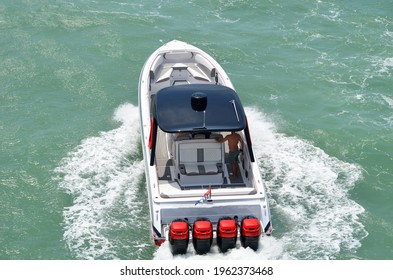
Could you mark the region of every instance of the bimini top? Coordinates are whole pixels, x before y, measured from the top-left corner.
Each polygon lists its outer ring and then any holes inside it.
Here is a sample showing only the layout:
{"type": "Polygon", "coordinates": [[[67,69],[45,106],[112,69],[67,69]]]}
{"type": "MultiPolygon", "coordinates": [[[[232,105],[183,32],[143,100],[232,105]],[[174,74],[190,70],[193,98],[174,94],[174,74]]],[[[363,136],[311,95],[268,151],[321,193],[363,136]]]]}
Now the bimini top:
{"type": "Polygon", "coordinates": [[[232,89],[224,86],[212,84],[188,84],[186,85],[178,85],[164,88],[157,92],[154,108],[154,115],[160,128],[167,133],[184,132],[226,131],[236,131],[243,130],[246,126],[246,118],[244,110],[236,92],[232,89]]]}

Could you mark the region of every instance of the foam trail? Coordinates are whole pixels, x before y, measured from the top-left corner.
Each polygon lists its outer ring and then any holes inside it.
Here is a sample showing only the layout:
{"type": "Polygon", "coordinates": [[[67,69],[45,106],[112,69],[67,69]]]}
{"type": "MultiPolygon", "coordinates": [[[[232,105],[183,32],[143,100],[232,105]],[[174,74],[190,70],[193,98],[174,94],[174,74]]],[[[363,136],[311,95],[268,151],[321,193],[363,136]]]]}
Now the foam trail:
{"type": "Polygon", "coordinates": [[[267,120],[261,112],[253,108],[246,108],[253,142],[254,152],[260,164],[270,200],[274,232],[272,237],[261,237],[259,251],[255,252],[250,249],[240,248],[239,241],[237,250],[231,250],[224,254],[219,253],[217,246],[212,247],[211,253],[203,256],[196,255],[190,243],[187,255],[173,257],[169,250],[169,245],[164,243],[157,251],[154,257],[158,259],[184,258],[189,259],[315,259],[333,259],[341,250],[350,252],[360,247],[360,240],[367,235],[363,225],[359,221],[359,217],[365,210],[348,196],[348,192],[361,177],[361,168],[354,164],[346,163],[328,155],[323,151],[304,140],[295,137],[291,137],[278,133],[272,122],[267,120]]]}
{"type": "MultiPolygon", "coordinates": [[[[319,259],[334,258],[341,251],[353,251],[360,247],[360,240],[368,235],[358,217],[365,211],[362,207],[349,198],[348,192],[361,177],[361,169],[356,165],[343,162],[330,156],[307,141],[278,133],[272,122],[268,121],[258,109],[246,108],[249,120],[255,154],[261,164],[271,203],[273,225],[275,231],[272,237],[262,237],[258,252],[239,247],[224,254],[218,252],[218,246],[213,246],[210,254],[200,256],[195,254],[191,242],[187,255],[173,257],[166,241],[154,254],[154,259],[218,259],[319,259]]],[[[129,104],[119,106],[114,115],[114,119],[121,123],[120,127],[85,140],[64,159],[56,170],[60,178],[59,183],[73,198],[73,205],[64,210],[65,239],[69,247],[80,259],[110,259],[119,258],[119,248],[125,245],[115,237],[122,231],[128,233],[130,224],[137,228],[149,219],[141,219],[141,201],[136,198],[136,193],[143,174],[143,161],[138,157],[139,131],[137,107],[129,104]],[[113,228],[117,228],[120,232],[113,234],[113,228]]],[[[131,244],[127,244],[130,253],[147,246],[150,239],[145,240],[137,234],[131,244]]],[[[126,258],[139,258],[140,256],[127,253],[126,258]]]]}
{"type": "Polygon", "coordinates": [[[86,259],[111,259],[118,258],[117,254],[116,241],[111,233],[115,229],[127,228],[127,222],[134,219],[133,215],[138,215],[138,202],[135,198],[138,183],[143,173],[143,161],[137,157],[139,140],[139,128],[137,108],[130,104],[125,104],[116,109],[113,119],[121,123],[120,127],[107,132],[101,132],[99,136],[87,138],[61,162],[60,166],[55,170],[59,175],[59,186],[73,197],[73,205],[64,209],[64,238],[72,252],[76,254],[77,258],[86,259]]]}
{"type": "Polygon", "coordinates": [[[249,108],[248,112],[255,149],[258,158],[262,166],[266,184],[270,194],[273,211],[276,214],[274,218],[278,220],[282,236],[280,239],[284,248],[283,258],[318,259],[332,259],[342,251],[350,252],[362,246],[359,241],[368,234],[359,220],[360,215],[364,212],[364,208],[351,199],[348,193],[362,177],[361,169],[358,165],[346,163],[328,155],[324,151],[304,140],[277,133],[272,123],[267,121],[259,111],[249,108]]]}
{"type": "Polygon", "coordinates": [[[221,253],[219,250],[217,245],[214,242],[209,253],[204,255],[197,255],[191,241],[189,244],[186,255],[179,255],[173,256],[170,251],[169,244],[168,242],[164,242],[158,249],[154,254],[154,259],[158,260],[179,259],[206,260],[214,260],[218,259],[229,260],[261,259],[279,259],[283,254],[283,247],[281,241],[273,237],[262,237],[260,240],[259,248],[256,252],[249,248],[244,248],[240,246],[240,242],[238,239],[236,248],[228,250],[226,253],[221,253]]]}

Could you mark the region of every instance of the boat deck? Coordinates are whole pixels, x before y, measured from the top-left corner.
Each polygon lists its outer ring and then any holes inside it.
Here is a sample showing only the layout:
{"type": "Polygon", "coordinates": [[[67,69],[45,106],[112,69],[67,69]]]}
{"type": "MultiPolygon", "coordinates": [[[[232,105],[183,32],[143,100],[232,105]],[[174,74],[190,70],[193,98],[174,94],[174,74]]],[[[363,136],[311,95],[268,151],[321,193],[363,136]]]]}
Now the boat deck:
{"type": "MultiPolygon", "coordinates": [[[[227,159],[228,155],[229,154],[225,153],[225,163],[223,167],[223,184],[204,184],[188,186],[181,186],[176,179],[176,168],[172,158],[168,150],[168,146],[166,134],[160,130],[157,135],[156,160],[160,196],[164,198],[201,196],[201,190],[207,190],[209,186],[213,189],[215,189],[215,195],[223,195],[256,194],[256,189],[252,186],[250,181],[246,178],[240,163],[239,165],[240,175],[236,178],[231,177],[232,168],[227,159]]],[[[204,180],[203,175],[196,175],[200,177],[202,183],[204,180]]],[[[226,152],[228,149],[226,146],[226,152]]]]}

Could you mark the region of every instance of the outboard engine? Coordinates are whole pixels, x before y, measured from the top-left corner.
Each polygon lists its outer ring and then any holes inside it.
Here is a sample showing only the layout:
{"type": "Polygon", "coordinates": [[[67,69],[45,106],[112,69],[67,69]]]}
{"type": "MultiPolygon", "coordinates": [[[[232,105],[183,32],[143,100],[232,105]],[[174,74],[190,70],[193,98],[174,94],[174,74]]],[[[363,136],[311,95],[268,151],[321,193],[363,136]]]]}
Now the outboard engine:
{"type": "Polygon", "coordinates": [[[221,251],[221,252],[225,253],[228,249],[234,248],[236,247],[237,235],[237,224],[236,220],[230,217],[224,217],[220,219],[219,220],[217,226],[217,244],[221,251]]]}
{"type": "Polygon", "coordinates": [[[248,217],[244,217],[241,223],[241,233],[240,237],[241,241],[241,245],[244,247],[249,247],[255,251],[258,249],[259,245],[259,239],[261,232],[261,228],[259,220],[255,217],[251,216],[246,216],[248,217]]]}
{"type": "Polygon", "coordinates": [[[185,220],[179,219],[171,222],[169,232],[169,238],[170,248],[173,255],[178,254],[185,254],[187,251],[189,240],[189,226],[188,224],[185,220]]]}
{"type": "Polygon", "coordinates": [[[213,230],[211,222],[208,219],[204,218],[200,218],[195,221],[193,227],[193,244],[197,254],[204,254],[209,252],[212,243],[213,237],[213,230]]]}

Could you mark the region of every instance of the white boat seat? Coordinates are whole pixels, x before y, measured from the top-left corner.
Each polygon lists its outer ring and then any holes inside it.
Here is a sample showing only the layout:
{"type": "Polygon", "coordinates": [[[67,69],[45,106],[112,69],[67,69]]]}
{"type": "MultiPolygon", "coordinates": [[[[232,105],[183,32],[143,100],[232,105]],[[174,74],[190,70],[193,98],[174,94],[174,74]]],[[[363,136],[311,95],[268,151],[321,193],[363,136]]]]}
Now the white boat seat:
{"type": "Polygon", "coordinates": [[[185,173],[188,175],[199,175],[200,173],[198,166],[199,165],[185,165],[185,173]]]}
{"type": "Polygon", "coordinates": [[[211,139],[207,139],[206,141],[200,140],[182,141],[178,144],[179,146],[178,164],[179,168],[181,174],[188,175],[208,175],[217,174],[222,172],[223,160],[223,145],[211,139]]]}
{"type": "Polygon", "coordinates": [[[219,172],[219,168],[218,168],[217,164],[206,164],[204,165],[205,173],[208,174],[215,174],[219,172]]]}
{"type": "Polygon", "coordinates": [[[213,163],[211,164],[197,164],[199,165],[191,164],[181,164],[180,166],[180,170],[182,174],[191,175],[204,175],[204,174],[208,175],[217,174],[221,172],[222,172],[222,164],[220,163],[213,163]]]}

